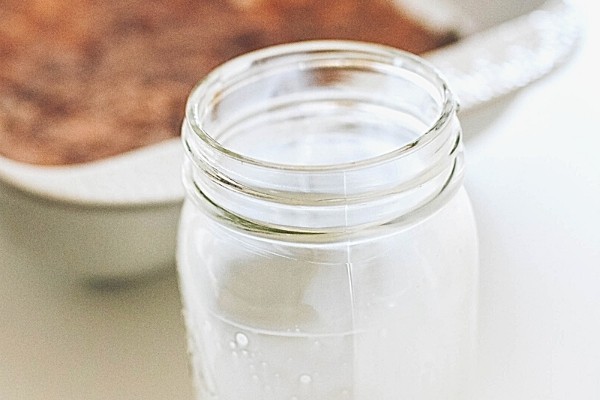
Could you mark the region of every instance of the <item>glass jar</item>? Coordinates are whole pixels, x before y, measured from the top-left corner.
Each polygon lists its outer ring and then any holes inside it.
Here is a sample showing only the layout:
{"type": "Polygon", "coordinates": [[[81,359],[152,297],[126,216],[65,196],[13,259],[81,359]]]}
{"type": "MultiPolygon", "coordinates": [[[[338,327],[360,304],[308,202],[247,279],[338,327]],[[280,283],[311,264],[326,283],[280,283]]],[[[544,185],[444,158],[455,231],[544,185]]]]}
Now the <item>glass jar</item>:
{"type": "Polygon", "coordinates": [[[200,400],[339,400],[457,399],[463,394],[474,350],[476,328],[477,236],[469,200],[462,186],[463,163],[460,125],[456,117],[457,103],[440,75],[421,59],[395,49],[363,43],[339,41],[315,41],[278,46],[243,55],[214,70],[191,92],[182,134],[187,156],[183,167],[187,196],[181,217],[178,245],[178,270],[193,369],[200,400]]]}

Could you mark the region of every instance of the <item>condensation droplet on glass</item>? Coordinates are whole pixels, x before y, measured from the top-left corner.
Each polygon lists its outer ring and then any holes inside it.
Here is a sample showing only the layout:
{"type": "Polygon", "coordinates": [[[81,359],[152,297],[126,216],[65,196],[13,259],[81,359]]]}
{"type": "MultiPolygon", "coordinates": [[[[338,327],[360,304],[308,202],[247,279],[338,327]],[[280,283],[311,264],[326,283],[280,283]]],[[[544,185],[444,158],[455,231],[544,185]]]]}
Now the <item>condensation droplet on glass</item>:
{"type": "Polygon", "coordinates": [[[252,380],[256,382],[260,381],[259,380],[259,376],[256,374],[252,374],[252,380]]]}
{"type": "Polygon", "coordinates": [[[263,361],[260,363],[260,364],[263,369],[266,369],[268,365],[267,362],[263,361]]]}
{"type": "Polygon", "coordinates": [[[235,341],[240,348],[244,348],[248,345],[249,341],[247,336],[243,333],[242,332],[238,332],[235,336],[235,341]]]}
{"type": "Polygon", "coordinates": [[[230,341],[229,344],[230,349],[232,349],[232,350],[236,349],[237,345],[234,341],[230,341]]]}
{"type": "Polygon", "coordinates": [[[311,376],[307,374],[304,374],[299,377],[299,379],[300,383],[305,384],[309,384],[312,382],[312,378],[311,376]]]}
{"type": "Polygon", "coordinates": [[[248,357],[249,356],[249,352],[246,350],[242,350],[242,354],[244,357],[248,357]]]}

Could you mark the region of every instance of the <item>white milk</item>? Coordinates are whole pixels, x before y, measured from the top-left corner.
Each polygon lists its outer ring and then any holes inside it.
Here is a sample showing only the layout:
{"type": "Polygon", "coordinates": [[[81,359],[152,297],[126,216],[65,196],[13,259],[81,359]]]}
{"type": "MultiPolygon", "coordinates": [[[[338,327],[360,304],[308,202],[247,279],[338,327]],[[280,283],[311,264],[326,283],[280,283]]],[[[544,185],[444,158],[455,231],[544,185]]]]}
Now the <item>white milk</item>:
{"type": "Polygon", "coordinates": [[[461,190],[446,206],[418,225],[363,242],[315,243],[310,247],[248,237],[240,232],[219,227],[190,207],[186,207],[182,238],[185,242],[179,254],[181,285],[194,373],[203,400],[337,400],[458,399],[464,391],[475,342],[476,236],[470,218],[467,195],[461,190]],[[209,223],[211,235],[205,234],[209,223]]]}

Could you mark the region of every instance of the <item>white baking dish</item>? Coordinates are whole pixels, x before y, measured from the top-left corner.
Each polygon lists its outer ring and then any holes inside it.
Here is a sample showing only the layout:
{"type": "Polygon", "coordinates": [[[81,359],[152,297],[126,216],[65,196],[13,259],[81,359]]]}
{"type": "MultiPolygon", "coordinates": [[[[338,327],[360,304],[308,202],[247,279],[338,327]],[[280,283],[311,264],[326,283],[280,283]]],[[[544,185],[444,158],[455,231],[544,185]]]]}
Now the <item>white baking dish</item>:
{"type": "MultiPolygon", "coordinates": [[[[0,234],[14,239],[22,249],[42,258],[48,266],[76,278],[96,280],[129,279],[173,266],[177,220],[184,193],[180,180],[180,164],[183,154],[178,138],[100,161],[71,166],[52,167],[24,164],[0,157],[0,234]]],[[[465,37],[457,43],[424,55],[446,75],[454,91],[460,99],[463,114],[475,110],[544,76],[567,58],[576,41],[578,29],[574,11],[563,0],[467,0],[440,0],[434,1],[400,0],[417,15],[434,24],[446,24],[456,27],[465,37]]]]}
{"type": "Polygon", "coordinates": [[[173,266],[177,223],[183,192],[179,177],[181,153],[179,140],[170,141],[104,160],[76,166],[42,167],[15,162],[0,157],[0,234],[7,235],[25,251],[41,258],[48,267],[77,278],[96,280],[133,278],[173,266]]]}

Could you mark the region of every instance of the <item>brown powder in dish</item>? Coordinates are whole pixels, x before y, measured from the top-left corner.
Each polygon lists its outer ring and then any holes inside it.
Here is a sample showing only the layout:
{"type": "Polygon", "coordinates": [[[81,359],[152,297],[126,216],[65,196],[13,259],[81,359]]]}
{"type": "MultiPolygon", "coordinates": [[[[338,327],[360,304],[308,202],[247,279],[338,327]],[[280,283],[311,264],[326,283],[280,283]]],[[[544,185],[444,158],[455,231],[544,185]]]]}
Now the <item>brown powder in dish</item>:
{"type": "Polygon", "coordinates": [[[453,32],[435,32],[428,29],[387,0],[49,0],[3,0],[0,4],[0,155],[23,162],[44,165],[61,165],[87,162],[112,156],[179,135],[186,97],[195,83],[215,66],[237,55],[269,45],[309,39],[350,39],[382,43],[419,54],[457,40],[453,32]]]}

